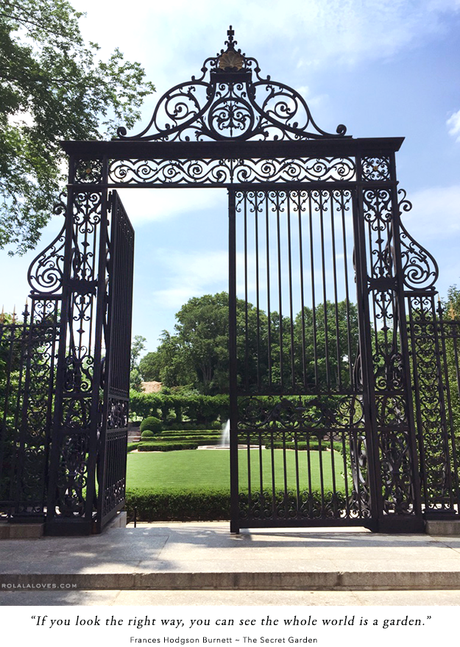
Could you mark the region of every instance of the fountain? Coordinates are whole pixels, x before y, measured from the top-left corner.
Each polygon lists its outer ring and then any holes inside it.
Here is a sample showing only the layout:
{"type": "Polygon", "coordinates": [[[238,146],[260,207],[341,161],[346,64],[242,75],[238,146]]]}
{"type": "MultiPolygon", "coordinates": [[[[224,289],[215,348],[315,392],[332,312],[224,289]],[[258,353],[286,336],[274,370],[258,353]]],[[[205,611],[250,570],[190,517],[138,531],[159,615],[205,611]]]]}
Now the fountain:
{"type": "Polygon", "coordinates": [[[227,420],[225,424],[222,427],[222,432],[220,440],[218,447],[228,449],[230,446],[230,420],[227,420]]]}
{"type": "Polygon", "coordinates": [[[225,424],[222,425],[222,429],[220,438],[218,443],[214,445],[202,445],[198,446],[198,450],[211,450],[226,449],[230,449],[230,420],[227,420],[225,424]]]}

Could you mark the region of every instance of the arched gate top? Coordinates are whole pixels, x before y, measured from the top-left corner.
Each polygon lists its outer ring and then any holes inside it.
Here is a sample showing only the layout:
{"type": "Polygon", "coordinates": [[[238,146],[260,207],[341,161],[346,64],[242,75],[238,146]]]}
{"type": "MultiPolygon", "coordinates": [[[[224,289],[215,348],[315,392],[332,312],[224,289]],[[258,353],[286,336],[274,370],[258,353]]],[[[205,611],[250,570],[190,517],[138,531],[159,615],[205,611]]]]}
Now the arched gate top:
{"type": "Polygon", "coordinates": [[[289,141],[345,137],[347,127],[339,125],[335,133],[328,133],[317,126],[303,97],[295,90],[286,85],[261,76],[259,64],[255,58],[247,56],[235,47],[234,32],[230,25],[225,50],[205,60],[201,69],[201,76],[175,86],[162,96],[147,127],[135,136],[128,136],[125,127],[118,130],[119,139],[131,141],[163,141],[176,142],[193,141],[250,140],[257,141],[266,140],[289,141]]]}

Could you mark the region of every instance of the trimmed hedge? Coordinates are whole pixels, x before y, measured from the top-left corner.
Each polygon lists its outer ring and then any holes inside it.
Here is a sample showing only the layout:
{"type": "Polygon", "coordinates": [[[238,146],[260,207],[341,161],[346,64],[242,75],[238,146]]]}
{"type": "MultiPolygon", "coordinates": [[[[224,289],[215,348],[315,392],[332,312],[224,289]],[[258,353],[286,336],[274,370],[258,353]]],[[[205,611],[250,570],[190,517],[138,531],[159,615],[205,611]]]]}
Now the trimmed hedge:
{"type": "MultiPolygon", "coordinates": [[[[190,492],[185,490],[171,491],[157,491],[136,489],[126,492],[126,508],[128,515],[128,521],[133,521],[135,508],[137,520],[146,522],[161,521],[205,521],[230,520],[230,494],[228,490],[212,491],[207,490],[190,492]]],[[[346,507],[346,496],[342,493],[325,492],[322,497],[319,491],[301,492],[302,498],[300,512],[300,516],[306,519],[329,518],[337,517],[346,507]]],[[[286,493],[281,491],[276,493],[275,500],[275,517],[282,519],[291,518],[298,515],[296,495],[291,490],[286,493]]],[[[270,510],[272,505],[272,493],[264,492],[258,496],[254,492],[252,500],[253,504],[258,503],[270,510]]],[[[249,502],[247,493],[240,493],[241,518],[244,519],[249,502]]]]}
{"type": "Polygon", "coordinates": [[[170,438],[174,438],[178,437],[183,438],[193,438],[197,437],[204,438],[220,438],[222,433],[219,433],[214,430],[203,430],[199,429],[193,430],[183,430],[173,429],[171,430],[167,430],[162,432],[161,437],[162,440],[166,440],[170,438]]]}
{"type": "Polygon", "coordinates": [[[146,490],[134,490],[126,492],[126,508],[128,515],[128,521],[132,521],[134,517],[134,509],[137,508],[137,520],[150,522],[155,521],[197,521],[230,520],[230,495],[228,491],[201,491],[191,492],[187,491],[165,492],[154,492],[146,490]]]}
{"type": "Polygon", "coordinates": [[[203,395],[183,396],[154,393],[149,394],[130,391],[130,418],[146,418],[150,416],[158,417],[166,426],[173,421],[176,427],[178,423],[182,423],[185,417],[200,424],[213,423],[217,420],[227,420],[229,410],[229,395],[223,395],[207,396],[203,395]]]}
{"type": "Polygon", "coordinates": [[[138,443],[137,448],[139,452],[158,451],[166,452],[167,451],[188,450],[192,450],[197,449],[198,445],[197,443],[185,442],[167,442],[165,443],[160,441],[152,442],[142,442],[138,443]]]}
{"type": "MultiPolygon", "coordinates": [[[[292,441],[287,441],[284,443],[281,441],[275,441],[272,443],[265,443],[265,448],[269,449],[273,447],[273,449],[296,449],[301,450],[322,451],[331,451],[331,445],[329,441],[324,441],[320,444],[317,440],[312,440],[308,443],[305,441],[298,441],[297,445],[292,441]]],[[[343,448],[341,443],[333,443],[333,450],[340,452],[343,448]]]]}
{"type": "Polygon", "coordinates": [[[138,442],[132,442],[127,444],[127,451],[128,453],[137,449],[140,443],[138,442]]]}

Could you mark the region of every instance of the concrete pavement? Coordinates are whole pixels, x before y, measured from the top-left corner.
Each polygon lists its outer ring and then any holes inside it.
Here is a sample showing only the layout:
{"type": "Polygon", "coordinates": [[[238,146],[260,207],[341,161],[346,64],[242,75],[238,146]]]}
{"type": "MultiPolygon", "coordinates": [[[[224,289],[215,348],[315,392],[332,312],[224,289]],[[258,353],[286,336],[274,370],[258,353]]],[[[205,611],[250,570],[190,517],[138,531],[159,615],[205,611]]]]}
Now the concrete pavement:
{"type": "Polygon", "coordinates": [[[374,534],[362,528],[340,530],[336,529],[253,530],[231,535],[228,522],[201,522],[190,523],[171,522],[139,525],[135,528],[111,528],[102,534],[85,537],[1,540],[0,545],[0,604],[192,604],[326,604],[388,604],[460,604],[460,536],[447,536],[374,534]]]}

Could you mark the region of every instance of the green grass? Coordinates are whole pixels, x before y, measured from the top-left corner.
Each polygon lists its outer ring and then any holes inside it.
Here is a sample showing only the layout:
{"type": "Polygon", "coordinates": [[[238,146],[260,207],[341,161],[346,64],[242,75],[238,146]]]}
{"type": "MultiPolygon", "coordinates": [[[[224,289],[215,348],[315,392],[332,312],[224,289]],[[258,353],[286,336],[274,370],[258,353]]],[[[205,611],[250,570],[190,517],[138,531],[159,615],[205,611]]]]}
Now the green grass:
{"type": "MultiPolygon", "coordinates": [[[[164,453],[128,453],[127,489],[151,489],[157,491],[174,491],[183,490],[194,491],[206,489],[213,490],[222,490],[230,487],[229,450],[183,450],[164,453]]],[[[310,471],[307,462],[307,452],[298,452],[298,457],[301,489],[320,489],[321,485],[320,472],[322,467],[324,490],[333,488],[332,468],[332,457],[335,463],[336,489],[343,489],[344,483],[342,475],[343,463],[341,455],[337,453],[310,451],[310,471]]],[[[286,462],[287,488],[296,488],[295,452],[284,452],[276,449],[273,453],[274,459],[274,468],[275,490],[283,489],[285,485],[284,474],[284,459],[286,462]]],[[[272,488],[272,451],[262,449],[262,487],[272,488]]],[[[259,453],[256,449],[249,452],[252,484],[252,491],[261,487],[259,453]]],[[[247,489],[248,453],[241,449],[239,456],[240,490],[247,489]]]]}

